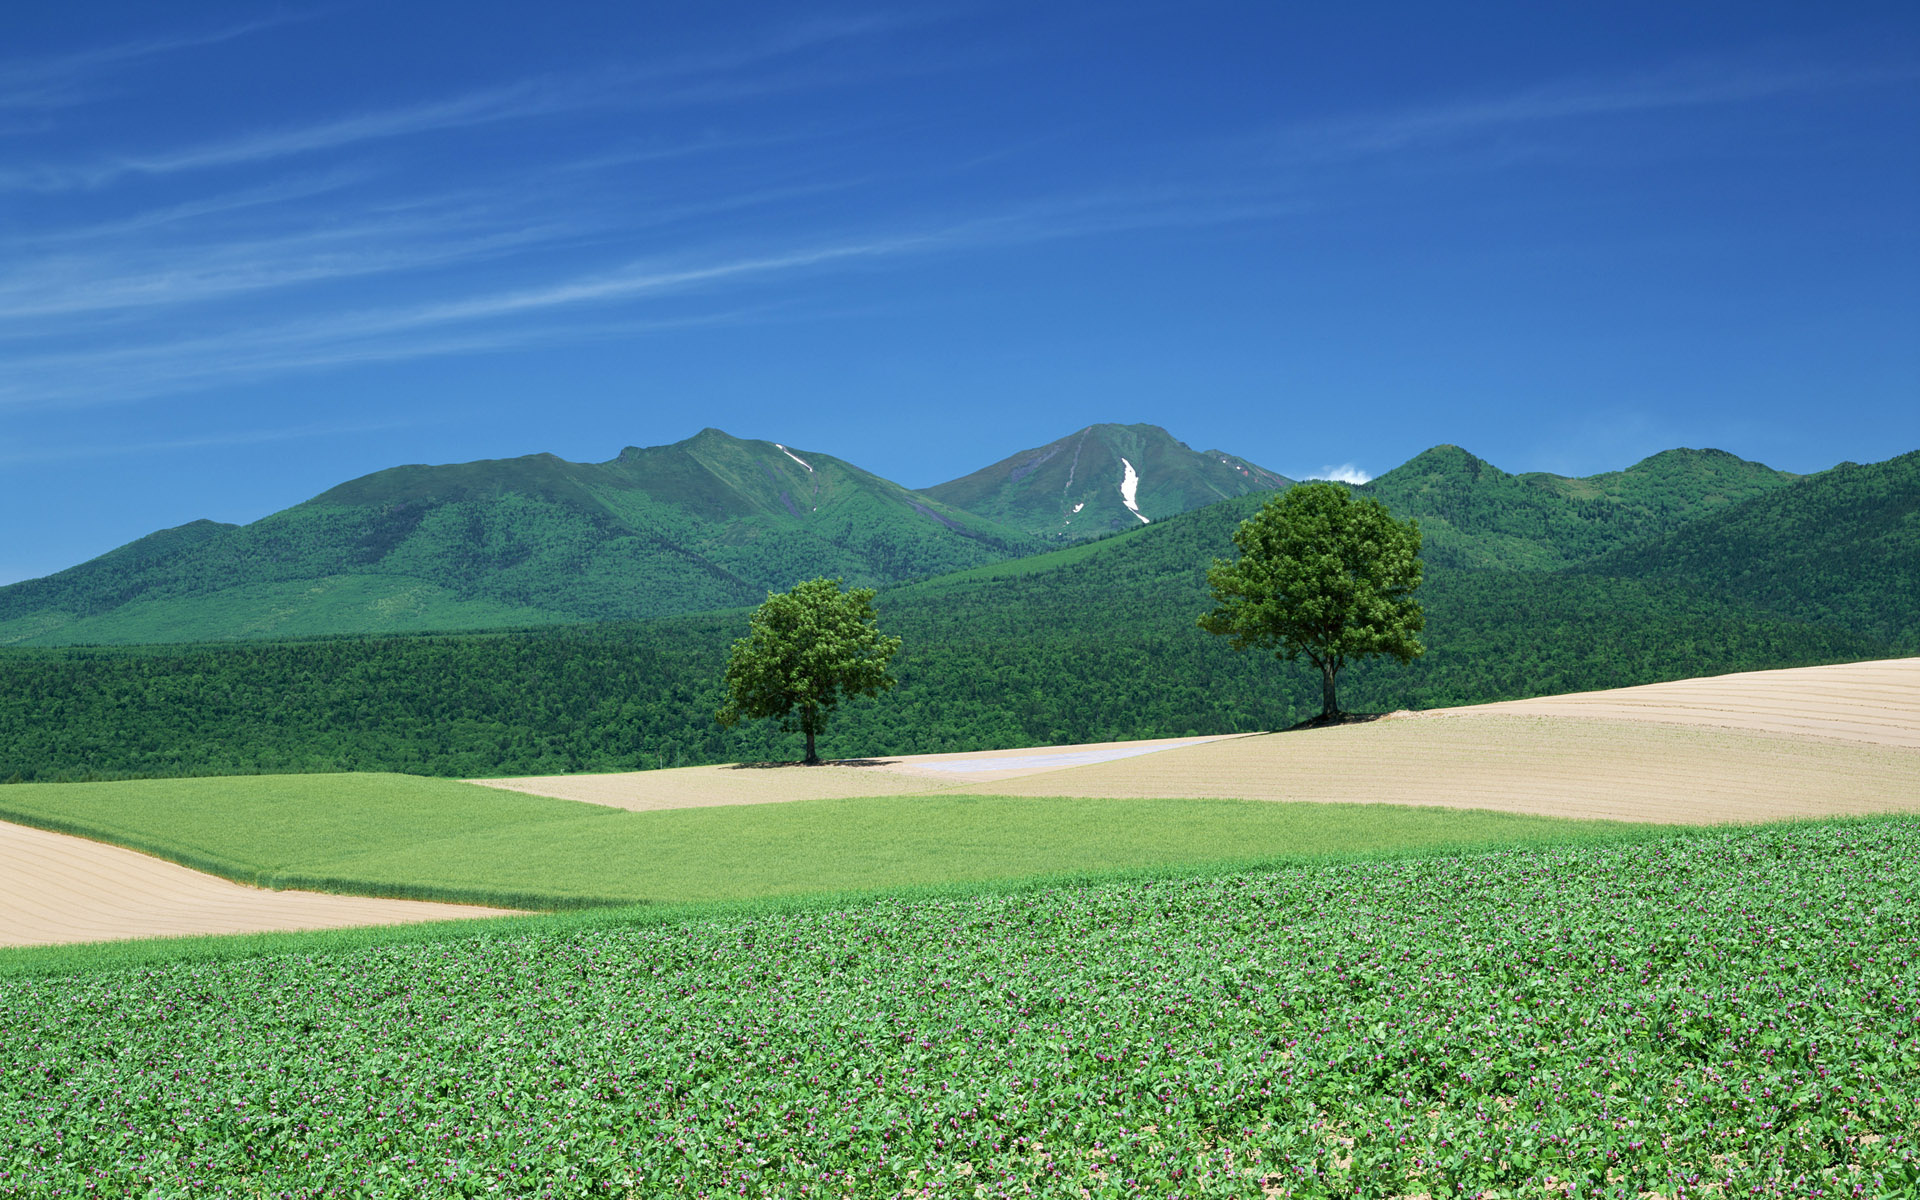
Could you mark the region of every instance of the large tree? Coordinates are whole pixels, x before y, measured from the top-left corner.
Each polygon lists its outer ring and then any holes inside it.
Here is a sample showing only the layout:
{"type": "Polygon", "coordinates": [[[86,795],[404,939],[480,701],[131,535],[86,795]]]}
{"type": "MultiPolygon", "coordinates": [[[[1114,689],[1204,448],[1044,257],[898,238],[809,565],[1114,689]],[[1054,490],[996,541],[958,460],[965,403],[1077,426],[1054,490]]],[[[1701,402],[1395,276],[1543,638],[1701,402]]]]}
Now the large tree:
{"type": "Polygon", "coordinates": [[[1200,628],[1229,638],[1234,650],[1272,649],[1283,662],[1307,658],[1320,672],[1323,686],[1322,722],[1339,716],[1335,681],[1340,670],[1353,658],[1384,654],[1406,663],[1424,652],[1417,636],[1425,626],[1422,611],[1412,594],[1422,580],[1418,523],[1396,521],[1383,504],[1372,498],[1356,499],[1345,486],[1308,482],[1276,495],[1236,530],[1233,540],[1241,555],[1234,563],[1216,559],[1206,575],[1217,607],[1199,619],[1200,628]]]}
{"type": "Polygon", "coordinates": [[[840,579],[817,579],[798,584],[787,593],[771,593],[751,618],[748,636],[734,641],[723,680],[728,699],[715,715],[720,725],[730,727],[743,718],[778,718],[783,729],[797,730],[805,735],[805,763],[820,764],[814,740],[843,696],[875,693],[895,685],[886,668],[902,642],[879,632],[873,607],[874,589],[841,590],[840,579]]]}

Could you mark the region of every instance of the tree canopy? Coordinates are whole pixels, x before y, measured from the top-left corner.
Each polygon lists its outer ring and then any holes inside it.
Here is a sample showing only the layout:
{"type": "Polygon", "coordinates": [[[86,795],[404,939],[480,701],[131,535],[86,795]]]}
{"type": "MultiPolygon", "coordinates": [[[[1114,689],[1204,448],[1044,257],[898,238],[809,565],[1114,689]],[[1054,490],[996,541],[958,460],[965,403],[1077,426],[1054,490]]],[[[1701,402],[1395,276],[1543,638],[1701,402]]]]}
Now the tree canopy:
{"type": "Polygon", "coordinates": [[[1200,628],[1227,637],[1235,650],[1272,649],[1283,662],[1306,658],[1321,672],[1323,705],[1319,721],[1338,717],[1337,674],[1353,658],[1385,654],[1407,663],[1425,651],[1418,638],[1425,616],[1412,594],[1422,580],[1418,523],[1396,521],[1382,503],[1370,498],[1356,500],[1345,486],[1308,482],[1276,495],[1236,530],[1232,538],[1241,555],[1234,563],[1216,559],[1206,574],[1217,608],[1199,618],[1200,628]]]}
{"type": "Polygon", "coordinates": [[[815,740],[833,709],[844,696],[876,693],[895,685],[887,666],[901,646],[901,639],[880,634],[872,604],[874,589],[841,590],[841,580],[822,578],[800,583],[787,593],[771,593],[751,617],[749,634],[733,643],[724,677],[727,700],[714,714],[721,725],[730,728],[742,718],[778,718],[783,729],[796,729],[805,736],[805,763],[818,765],[815,740]]]}

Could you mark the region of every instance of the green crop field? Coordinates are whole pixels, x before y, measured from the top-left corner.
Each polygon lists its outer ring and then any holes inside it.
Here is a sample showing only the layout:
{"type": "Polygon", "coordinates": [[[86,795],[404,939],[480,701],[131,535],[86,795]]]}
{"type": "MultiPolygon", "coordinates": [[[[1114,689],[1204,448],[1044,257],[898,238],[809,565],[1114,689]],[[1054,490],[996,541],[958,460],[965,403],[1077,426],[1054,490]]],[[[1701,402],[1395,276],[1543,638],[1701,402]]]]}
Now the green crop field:
{"type": "Polygon", "coordinates": [[[356,946],[343,939],[250,940],[244,950],[130,967],[114,957],[0,980],[0,1194],[686,1196],[1913,1196],[1920,1187],[1920,820],[1902,818],[1680,832],[1645,839],[936,895],[655,918],[584,914],[356,946]]]}
{"type": "Polygon", "coordinates": [[[1062,799],[927,794],[635,813],[445,781],[393,775],[300,775],[11,786],[0,792],[0,817],[113,842],[251,884],[542,908],[618,903],[714,901],[1010,879],[1059,873],[1469,846],[1641,836],[1632,825],[1494,813],[1371,805],[1275,804],[1249,801],[1062,799]]]}

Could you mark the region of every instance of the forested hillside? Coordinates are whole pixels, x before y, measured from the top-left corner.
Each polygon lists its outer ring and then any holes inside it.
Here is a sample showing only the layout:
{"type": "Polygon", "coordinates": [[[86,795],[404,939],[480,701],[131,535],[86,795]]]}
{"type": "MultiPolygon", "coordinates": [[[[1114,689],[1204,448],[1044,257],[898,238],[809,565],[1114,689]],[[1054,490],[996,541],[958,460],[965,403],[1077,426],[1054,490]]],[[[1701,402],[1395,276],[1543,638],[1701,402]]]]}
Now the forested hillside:
{"type": "Polygon", "coordinates": [[[1423,554],[1428,564],[1451,567],[1544,570],[1569,566],[1793,483],[1799,477],[1716,450],[1676,449],[1662,452],[1622,470],[1578,479],[1542,473],[1508,474],[1456,446],[1439,446],[1371,481],[1364,490],[1382,500],[1397,514],[1419,518],[1425,542],[1423,554]]]}
{"type": "Polygon", "coordinates": [[[1887,641],[1902,651],[1920,653],[1920,451],[1875,465],[1842,464],[1785,490],[1718,512],[1649,541],[1615,551],[1582,568],[1587,572],[1676,582],[1733,596],[1784,615],[1853,629],[1887,641]]]}
{"type": "Polygon", "coordinates": [[[1044,546],[1021,532],[946,506],[829,456],[734,438],[712,429],[672,446],[628,449],[607,463],[575,464],[549,455],[439,467],[401,466],[356,480],[240,528],[203,522],[158,534],[56,575],[0,588],[0,642],[130,642],[488,627],[660,616],[749,604],[802,578],[825,573],[870,586],[933,575],[1032,552],[1044,546]]]}
{"type": "MultiPolygon", "coordinates": [[[[616,769],[797,756],[797,739],[758,722],[726,732],[712,722],[727,645],[745,631],[745,611],[649,622],[496,634],[143,648],[16,650],[0,654],[0,779],[299,770],[383,769],[458,776],[616,769]]],[[[846,706],[822,741],[823,754],[840,757],[1282,728],[1318,711],[1317,681],[1266,656],[1236,654],[1192,624],[1206,605],[1203,568],[1258,499],[1250,497],[1090,544],[881,593],[881,625],[905,639],[895,692],[846,706]]],[[[1341,694],[1348,708],[1381,710],[1465,703],[1743,670],[1883,656],[1888,646],[1868,636],[1793,620],[1677,582],[1538,573],[1461,571],[1435,567],[1421,595],[1428,611],[1427,656],[1413,664],[1367,663],[1351,668],[1341,694]]]]}
{"type": "MultiPolygon", "coordinates": [[[[1920,577],[1920,455],[1783,482],[1730,456],[1678,451],[1590,481],[1507,475],[1444,447],[1415,461],[1420,470],[1375,487],[1426,529],[1446,527],[1420,595],[1427,612],[1426,656],[1409,665],[1365,661],[1343,676],[1342,701],[1355,711],[1429,707],[1917,652],[1915,610],[1920,577]],[[1461,567],[1459,558],[1570,556],[1591,545],[1617,548],[1571,571],[1461,567]]],[[[712,722],[727,645],[746,630],[746,609],[667,619],[480,634],[0,652],[0,780],[355,768],[470,775],[617,769],[796,755],[796,740],[761,723],[723,731],[712,722]]],[[[841,757],[1279,728],[1318,711],[1317,681],[1306,670],[1231,651],[1193,623],[1209,605],[1204,570],[1265,498],[1255,493],[1077,545],[885,589],[877,599],[883,628],[905,639],[896,691],[843,709],[821,750],[841,757]]]]}

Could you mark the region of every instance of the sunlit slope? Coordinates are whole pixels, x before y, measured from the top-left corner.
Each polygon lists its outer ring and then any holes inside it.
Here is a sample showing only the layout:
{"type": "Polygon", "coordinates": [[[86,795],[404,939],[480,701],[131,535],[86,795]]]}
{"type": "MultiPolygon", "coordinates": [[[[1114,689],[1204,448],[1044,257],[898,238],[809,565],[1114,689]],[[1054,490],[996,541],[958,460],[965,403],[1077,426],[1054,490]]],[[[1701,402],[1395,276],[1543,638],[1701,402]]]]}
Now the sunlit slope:
{"type": "Polygon", "coordinates": [[[981,794],[1038,796],[1187,797],[1422,805],[1661,823],[1743,822],[1920,811],[1920,658],[1690,680],[1622,690],[1447,710],[1322,729],[1237,738],[971,787],[981,794]]]}
{"type": "MultiPolygon", "coordinates": [[[[1421,717],[1520,715],[1624,719],[1802,736],[1920,750],[1920,657],[1684,679],[1626,688],[1548,696],[1464,708],[1432,710],[1421,717]]],[[[1920,794],[1920,776],[1914,777],[1914,790],[1920,794]]]]}
{"type": "Polygon", "coordinates": [[[61,944],[141,938],[325,929],[499,916],[510,910],[420,901],[252,888],[119,846],[0,821],[0,947],[61,944]]]}
{"type": "MultiPolygon", "coordinates": [[[[1286,808],[1237,801],[1024,799],[929,793],[635,812],[439,780],[373,775],[255,777],[217,781],[142,780],[82,785],[18,785],[0,790],[0,820],[69,831],[246,882],[348,894],[462,901],[519,908],[560,908],[652,901],[730,900],[989,881],[1057,874],[1524,841],[1556,841],[1619,837],[1618,826],[1489,813],[1461,821],[1456,814],[1343,806],[1286,808]]],[[[76,889],[110,886],[81,872],[76,889]]]]}
{"type": "Polygon", "coordinates": [[[643,618],[749,604],[805,578],[833,574],[859,585],[883,584],[992,562],[1041,548],[1023,534],[923,497],[833,457],[709,431],[672,446],[628,449],[608,463],[572,463],[547,454],[447,466],[403,466],[366,476],[244,527],[199,523],[158,534],[56,575],[0,589],[0,640],[30,644],[62,641],[127,642],[514,626],[567,621],[643,618]]]}

